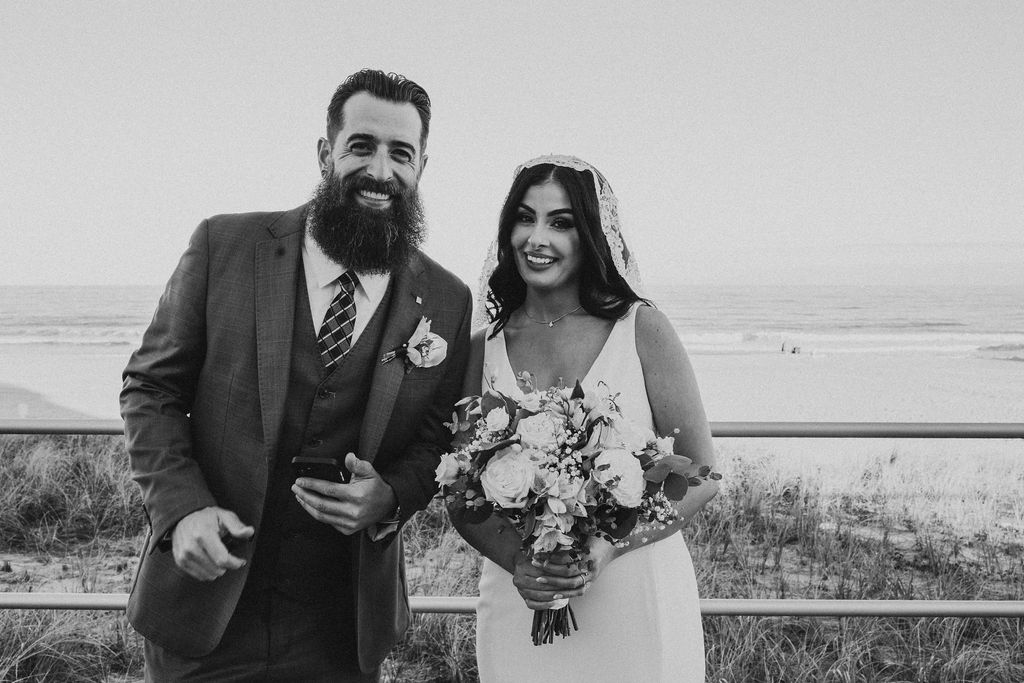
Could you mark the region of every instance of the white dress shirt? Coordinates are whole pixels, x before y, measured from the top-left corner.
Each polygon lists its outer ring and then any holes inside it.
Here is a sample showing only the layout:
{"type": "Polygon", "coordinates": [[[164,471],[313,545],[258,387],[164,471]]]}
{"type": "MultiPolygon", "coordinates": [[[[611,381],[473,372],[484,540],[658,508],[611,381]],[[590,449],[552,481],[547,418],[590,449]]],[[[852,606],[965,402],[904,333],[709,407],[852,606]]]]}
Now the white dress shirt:
{"type": "MultiPolygon", "coordinates": [[[[314,328],[313,335],[318,335],[324,319],[332,301],[340,290],[340,285],[337,280],[348,269],[332,260],[322,251],[307,229],[303,237],[302,256],[310,309],[314,328]]],[[[356,314],[354,330],[351,342],[354,346],[385,295],[390,279],[390,274],[366,274],[357,272],[359,280],[354,295],[356,314]]]]}

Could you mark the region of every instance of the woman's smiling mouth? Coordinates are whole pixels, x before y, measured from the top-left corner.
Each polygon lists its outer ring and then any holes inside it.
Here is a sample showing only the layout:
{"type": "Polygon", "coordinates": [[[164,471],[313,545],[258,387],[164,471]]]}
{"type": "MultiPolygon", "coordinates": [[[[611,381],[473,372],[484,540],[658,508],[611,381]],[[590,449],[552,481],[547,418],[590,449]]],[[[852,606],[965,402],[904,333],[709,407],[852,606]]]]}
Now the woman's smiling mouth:
{"type": "Polygon", "coordinates": [[[555,263],[557,259],[545,255],[533,253],[524,253],[525,260],[531,265],[544,266],[555,263]]]}

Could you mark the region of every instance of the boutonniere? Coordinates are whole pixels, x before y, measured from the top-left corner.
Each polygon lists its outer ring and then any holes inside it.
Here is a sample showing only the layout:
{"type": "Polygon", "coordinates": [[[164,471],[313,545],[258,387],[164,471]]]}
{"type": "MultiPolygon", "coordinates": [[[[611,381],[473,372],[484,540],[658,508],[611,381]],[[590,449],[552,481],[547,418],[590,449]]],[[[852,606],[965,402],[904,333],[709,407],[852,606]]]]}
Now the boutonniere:
{"type": "Polygon", "coordinates": [[[407,342],[385,353],[381,358],[380,363],[385,364],[401,356],[405,361],[405,368],[406,374],[416,367],[429,368],[439,364],[446,358],[448,342],[438,335],[430,332],[431,321],[422,316],[414,332],[407,342]]]}

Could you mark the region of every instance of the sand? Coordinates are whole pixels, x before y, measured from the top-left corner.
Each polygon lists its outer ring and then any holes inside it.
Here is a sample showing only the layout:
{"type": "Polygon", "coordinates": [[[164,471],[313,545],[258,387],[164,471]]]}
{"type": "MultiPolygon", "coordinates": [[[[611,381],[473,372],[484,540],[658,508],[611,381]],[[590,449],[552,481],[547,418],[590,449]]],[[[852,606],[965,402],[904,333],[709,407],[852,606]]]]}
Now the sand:
{"type": "Polygon", "coordinates": [[[127,345],[87,346],[58,344],[46,345],[28,345],[13,344],[0,346],[0,418],[91,418],[114,419],[119,417],[118,396],[121,385],[121,373],[133,349],[127,345]]]}
{"type": "Polygon", "coordinates": [[[1024,362],[944,356],[917,356],[909,354],[820,354],[769,354],[692,355],[691,359],[710,420],[793,421],[857,421],[1024,422],[1024,362]]]}
{"type": "MultiPolygon", "coordinates": [[[[1024,422],[1024,362],[944,356],[917,356],[910,354],[800,354],[762,353],[754,354],[693,354],[691,358],[710,421],[927,421],[950,422],[1024,422]]],[[[128,345],[95,347],[67,345],[9,345],[0,347],[0,418],[84,417],[117,418],[120,374],[132,350],[128,345]]]]}

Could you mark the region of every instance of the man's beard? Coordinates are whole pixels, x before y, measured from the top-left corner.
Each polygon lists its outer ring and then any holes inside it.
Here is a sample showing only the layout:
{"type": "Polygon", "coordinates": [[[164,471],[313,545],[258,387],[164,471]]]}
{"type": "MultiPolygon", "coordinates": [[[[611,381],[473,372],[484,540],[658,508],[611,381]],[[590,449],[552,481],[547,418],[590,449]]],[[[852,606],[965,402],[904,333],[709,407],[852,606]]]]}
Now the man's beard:
{"type": "Polygon", "coordinates": [[[326,255],[334,261],[358,272],[383,274],[403,266],[422,242],[425,233],[422,206],[415,186],[403,189],[397,181],[382,182],[363,176],[350,176],[339,180],[331,172],[316,187],[309,206],[310,234],[326,255]],[[392,197],[390,206],[384,210],[365,207],[357,202],[355,195],[360,190],[384,193],[392,197]]]}

